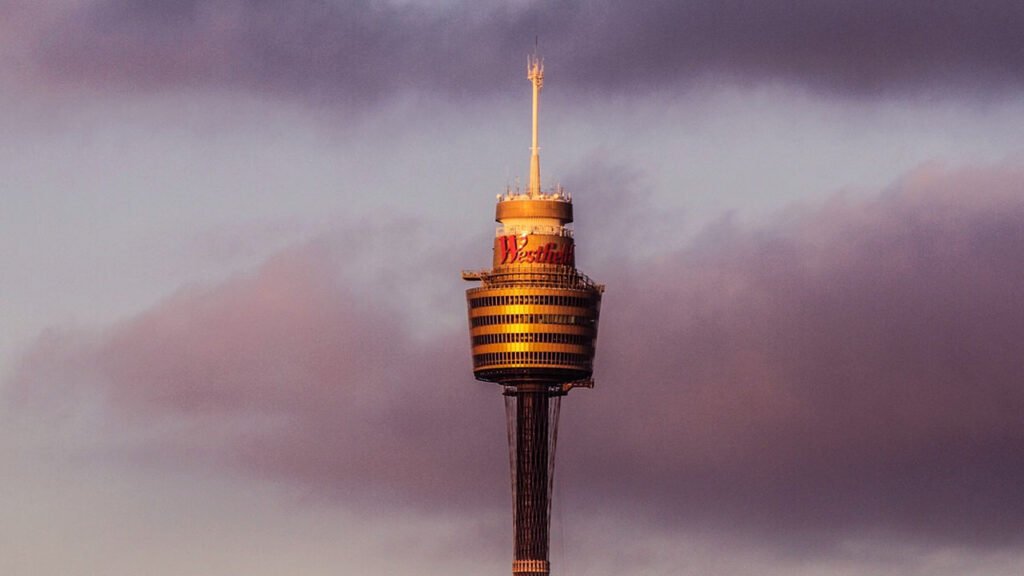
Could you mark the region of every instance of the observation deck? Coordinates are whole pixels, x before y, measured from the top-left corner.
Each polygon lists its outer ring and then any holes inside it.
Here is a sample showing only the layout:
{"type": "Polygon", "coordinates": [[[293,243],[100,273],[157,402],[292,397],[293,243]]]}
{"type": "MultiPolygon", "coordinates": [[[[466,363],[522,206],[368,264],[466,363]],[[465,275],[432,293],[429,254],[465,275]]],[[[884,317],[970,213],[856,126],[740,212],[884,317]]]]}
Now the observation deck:
{"type": "Polygon", "coordinates": [[[474,373],[476,379],[511,386],[530,383],[550,386],[552,390],[561,390],[561,384],[589,380],[592,374],[603,287],[575,269],[575,242],[572,228],[573,208],[571,197],[560,186],[549,192],[524,192],[509,190],[497,196],[495,218],[498,223],[493,249],[493,266],[491,270],[463,271],[463,279],[482,282],[482,286],[466,291],[474,373]]]}

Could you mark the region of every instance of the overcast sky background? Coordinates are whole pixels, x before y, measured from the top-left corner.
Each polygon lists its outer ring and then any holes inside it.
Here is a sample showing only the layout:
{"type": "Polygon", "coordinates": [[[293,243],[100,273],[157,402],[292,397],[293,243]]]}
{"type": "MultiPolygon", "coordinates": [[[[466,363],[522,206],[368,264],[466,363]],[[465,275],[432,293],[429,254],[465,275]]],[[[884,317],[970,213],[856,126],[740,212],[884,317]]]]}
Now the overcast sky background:
{"type": "Polygon", "coordinates": [[[530,105],[524,58],[538,36],[547,72],[541,107],[542,177],[573,192],[579,267],[606,285],[594,390],[572,393],[563,406],[553,519],[552,570],[570,575],[1017,575],[1024,561],[1024,307],[1020,305],[1024,274],[1024,7],[1018,2],[561,2],[0,0],[0,573],[22,575],[267,575],[508,573],[511,557],[511,525],[503,408],[498,388],[472,380],[460,269],[488,266],[494,196],[527,174],[530,105]]]}

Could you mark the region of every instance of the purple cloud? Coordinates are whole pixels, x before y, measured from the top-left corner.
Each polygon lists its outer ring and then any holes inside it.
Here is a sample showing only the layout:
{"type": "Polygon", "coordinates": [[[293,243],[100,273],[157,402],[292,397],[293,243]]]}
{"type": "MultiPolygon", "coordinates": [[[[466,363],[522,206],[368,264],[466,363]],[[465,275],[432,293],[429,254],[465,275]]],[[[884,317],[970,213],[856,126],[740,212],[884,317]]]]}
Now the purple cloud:
{"type": "Polygon", "coordinates": [[[1024,270],[1019,255],[1024,247],[1024,171],[1017,167],[952,171],[924,166],[872,201],[834,198],[824,206],[791,214],[774,226],[745,231],[726,222],[708,232],[695,247],[663,260],[600,273],[611,285],[606,298],[599,355],[599,388],[579,404],[579,429],[565,432],[567,451],[588,454],[565,461],[568,473],[587,480],[595,505],[628,492],[640,507],[669,521],[814,535],[883,530],[990,543],[1018,540],[1024,528],[1024,507],[1015,505],[1015,488],[1024,477],[1024,388],[1024,310],[1019,306],[1024,270]]]}
{"type": "MultiPolygon", "coordinates": [[[[387,304],[363,296],[342,282],[337,250],[315,243],[274,256],[252,275],[236,277],[217,286],[185,288],[141,314],[93,335],[57,330],[46,333],[24,358],[14,379],[16,400],[25,404],[74,411],[68,403],[98,395],[112,420],[126,422],[143,437],[153,438],[146,430],[174,430],[136,448],[136,457],[185,456],[315,486],[320,493],[350,500],[398,499],[425,508],[442,510],[481,504],[474,494],[487,493],[488,473],[504,488],[505,474],[493,468],[507,462],[500,449],[504,436],[500,401],[474,386],[462,334],[446,334],[424,346],[419,345],[409,322],[387,304]],[[482,465],[465,465],[468,459],[480,460],[482,465]]],[[[388,301],[388,290],[379,289],[376,295],[388,301]]]]}
{"type": "MultiPolygon", "coordinates": [[[[829,543],[853,534],[885,534],[982,546],[1018,545],[1024,530],[1024,508],[1017,494],[1024,474],[1024,309],[1020,305],[1024,274],[1024,168],[1008,166],[954,170],[923,166],[872,200],[835,197],[823,205],[792,210],[776,223],[746,230],[724,221],[687,249],[642,261],[608,258],[592,273],[608,285],[601,330],[596,390],[573,393],[567,400],[558,475],[573,488],[582,513],[625,511],[642,523],[764,535],[783,543],[829,543]]],[[[305,485],[351,504],[466,512],[507,506],[503,417],[497,388],[471,382],[465,330],[412,330],[399,303],[386,296],[349,288],[327,243],[278,254],[255,273],[213,287],[185,289],[141,314],[97,332],[70,331],[42,337],[23,359],[11,382],[22,401],[44,415],[70,390],[101,399],[114,418],[139,431],[155,422],[179,423],[161,436],[140,440],[144,451],[202,458],[305,485]]],[[[451,313],[461,315],[462,287],[451,281],[451,313]]],[[[455,276],[461,261],[421,272],[455,276]]]]}
{"type": "Polygon", "coordinates": [[[329,102],[364,104],[407,89],[459,98],[507,89],[516,75],[509,73],[537,35],[564,85],[582,95],[684,88],[700,82],[789,83],[825,93],[852,97],[923,93],[942,96],[1004,94],[1019,90],[1024,80],[1024,12],[1017,2],[960,3],[911,0],[897,3],[874,0],[840,3],[806,1],[782,3],[652,1],[641,3],[588,2],[536,3],[512,8],[503,4],[456,3],[438,7],[363,1],[340,3],[306,0],[284,4],[244,0],[169,3],[138,0],[91,0],[61,21],[46,26],[33,41],[38,63],[51,78],[66,82],[111,83],[133,88],[163,89],[184,86],[209,86],[250,89],[329,102]]]}

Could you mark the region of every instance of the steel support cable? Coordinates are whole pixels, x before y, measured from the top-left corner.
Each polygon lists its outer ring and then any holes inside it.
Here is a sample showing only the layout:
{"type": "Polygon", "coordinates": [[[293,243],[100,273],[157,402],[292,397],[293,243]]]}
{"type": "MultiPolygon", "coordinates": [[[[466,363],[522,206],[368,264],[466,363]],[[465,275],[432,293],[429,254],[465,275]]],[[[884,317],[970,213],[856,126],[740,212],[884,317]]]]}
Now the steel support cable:
{"type": "Polygon", "coordinates": [[[560,412],[560,407],[561,395],[556,395],[549,398],[549,421],[548,438],[547,479],[548,483],[547,488],[547,499],[546,522],[550,527],[551,507],[554,477],[554,470],[560,412]]]}
{"type": "Polygon", "coordinates": [[[516,511],[516,503],[518,498],[517,483],[517,467],[516,463],[517,457],[517,399],[514,386],[508,386],[505,391],[504,400],[506,416],[506,422],[509,452],[510,469],[510,481],[512,496],[513,538],[515,542],[518,525],[516,511]]]}

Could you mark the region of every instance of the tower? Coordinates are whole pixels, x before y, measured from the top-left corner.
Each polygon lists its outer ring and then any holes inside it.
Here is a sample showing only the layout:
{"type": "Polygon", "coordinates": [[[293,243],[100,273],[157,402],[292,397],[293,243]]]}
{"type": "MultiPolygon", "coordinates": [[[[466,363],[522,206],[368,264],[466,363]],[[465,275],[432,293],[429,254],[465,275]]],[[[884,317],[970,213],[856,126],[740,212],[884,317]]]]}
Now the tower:
{"type": "Polygon", "coordinates": [[[528,58],[527,76],[533,87],[532,139],[529,186],[525,191],[509,189],[498,197],[495,219],[499,224],[493,246],[492,270],[462,273],[465,280],[482,282],[480,286],[466,291],[474,373],[477,380],[497,383],[503,386],[509,445],[513,505],[514,557],[512,571],[515,576],[549,575],[549,531],[554,460],[561,398],[574,387],[593,387],[592,371],[603,286],[595,283],[575,268],[572,200],[560,186],[547,191],[541,189],[538,140],[538,107],[543,78],[543,63],[535,54],[528,58]]]}

